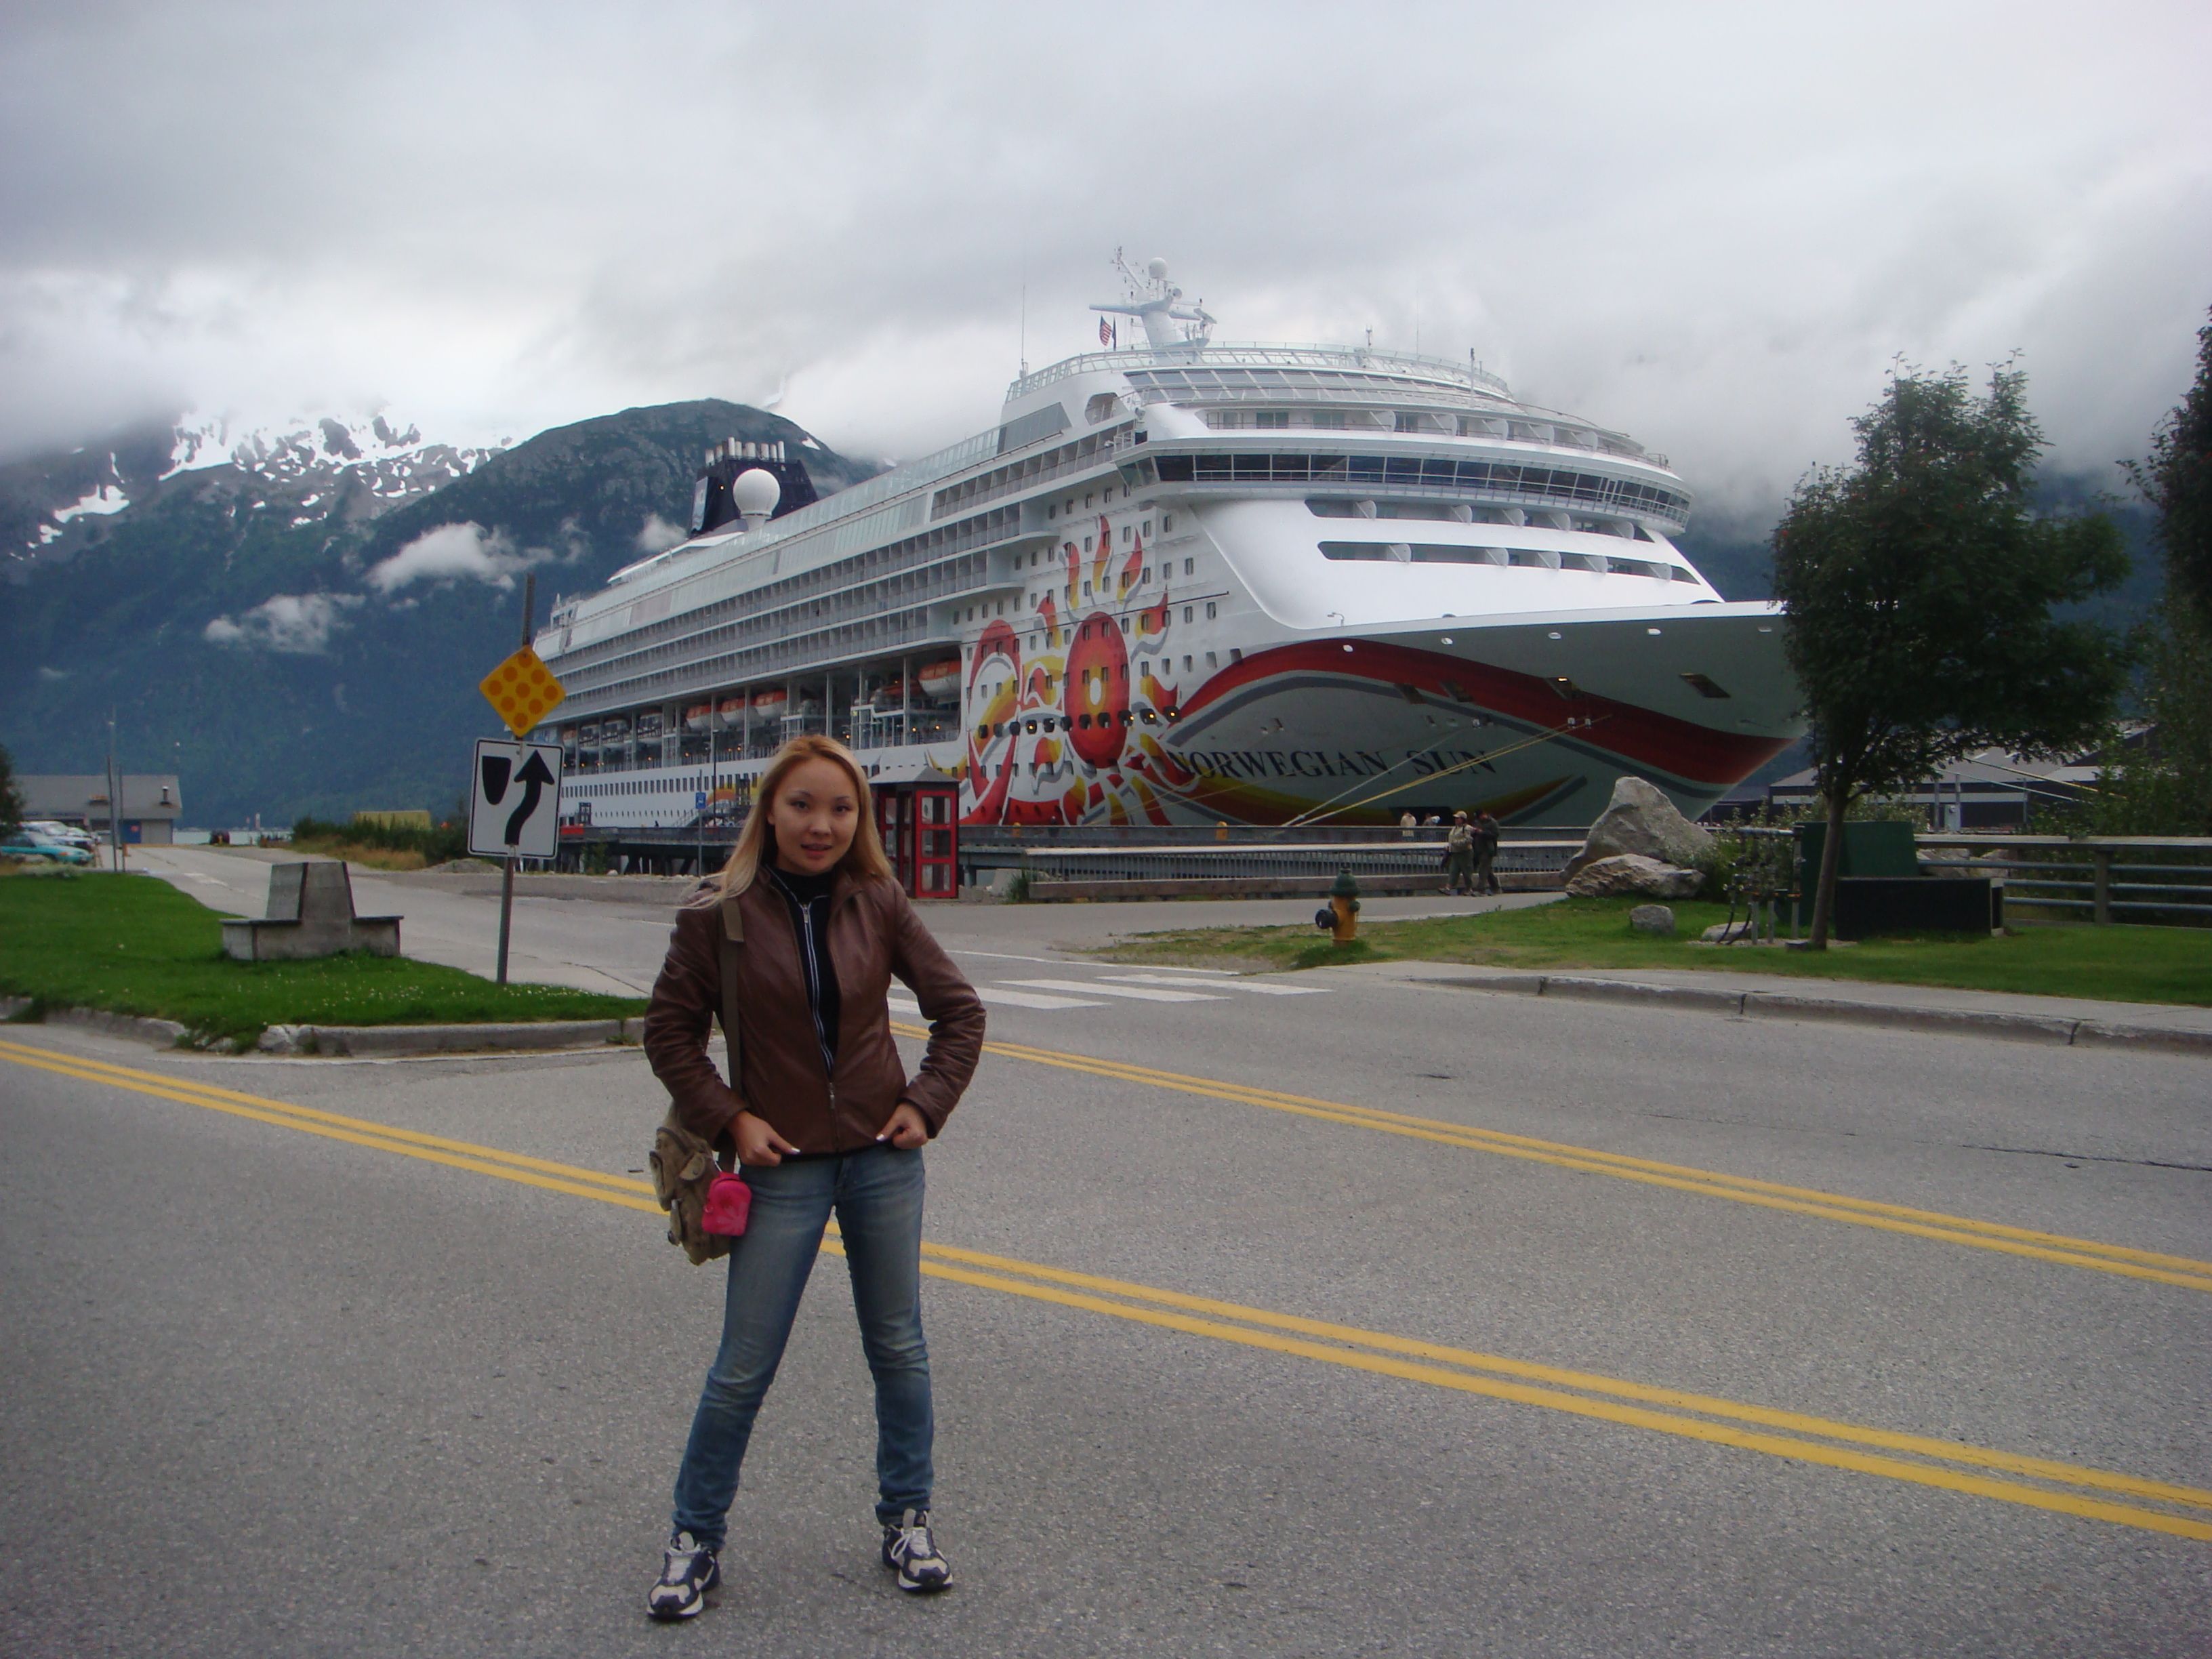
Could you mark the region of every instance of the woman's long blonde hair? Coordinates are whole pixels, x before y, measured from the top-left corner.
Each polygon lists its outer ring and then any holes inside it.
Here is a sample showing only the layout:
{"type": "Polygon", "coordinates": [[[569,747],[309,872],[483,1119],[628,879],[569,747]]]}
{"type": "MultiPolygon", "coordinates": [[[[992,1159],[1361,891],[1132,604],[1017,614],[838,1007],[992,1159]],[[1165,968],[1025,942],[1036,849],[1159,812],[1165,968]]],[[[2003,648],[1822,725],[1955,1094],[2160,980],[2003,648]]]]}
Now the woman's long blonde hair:
{"type": "Polygon", "coordinates": [[[756,784],[752,806],[729,859],[720,872],[693,902],[706,906],[744,892],[754,882],[764,860],[772,862],[770,817],[774,802],[793,769],[811,759],[830,760],[843,769],[854,787],[858,820],[852,842],[837,866],[857,879],[892,878],[893,871],[880,839],[872,811],[872,793],[864,769],[846,746],[826,735],[805,734],[791,738],[777,751],[756,784]]]}

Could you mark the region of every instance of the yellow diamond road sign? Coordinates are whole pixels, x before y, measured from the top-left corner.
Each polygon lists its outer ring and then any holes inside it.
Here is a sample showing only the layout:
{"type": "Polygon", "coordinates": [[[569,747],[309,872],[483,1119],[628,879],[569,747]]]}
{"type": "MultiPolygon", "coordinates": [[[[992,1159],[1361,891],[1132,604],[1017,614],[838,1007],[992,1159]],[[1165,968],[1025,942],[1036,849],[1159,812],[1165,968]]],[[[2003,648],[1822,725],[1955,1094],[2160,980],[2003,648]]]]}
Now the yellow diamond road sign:
{"type": "Polygon", "coordinates": [[[500,717],[518,738],[523,738],[565,699],[565,690],[530,647],[525,644],[481,682],[480,689],[500,717]]]}

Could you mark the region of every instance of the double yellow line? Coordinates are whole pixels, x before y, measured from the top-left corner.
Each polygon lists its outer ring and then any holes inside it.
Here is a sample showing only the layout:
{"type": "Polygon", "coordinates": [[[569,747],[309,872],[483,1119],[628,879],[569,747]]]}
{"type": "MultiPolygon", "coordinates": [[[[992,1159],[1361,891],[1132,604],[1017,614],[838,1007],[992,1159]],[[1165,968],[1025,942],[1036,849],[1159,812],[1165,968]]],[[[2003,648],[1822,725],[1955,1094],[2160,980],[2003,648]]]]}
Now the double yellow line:
{"type": "MultiPolygon", "coordinates": [[[[2212,1541],[2212,1491],[2064,1462],[1782,1411],[1346,1326],[955,1247],[925,1243],[923,1271],[931,1277],[1182,1334],[1711,1443],[2199,1540],[2212,1541]]],[[[645,1182],[0,1039],[0,1060],[576,1197],[659,1215],[645,1182]]]]}
{"type": "MultiPolygon", "coordinates": [[[[994,1040],[985,1042],[986,1053],[1168,1091],[1224,1100],[1373,1131],[1932,1240],[2212,1292],[2212,1262],[1867,1200],[1371,1108],[1259,1088],[1133,1064],[994,1040]]],[[[894,1031],[926,1038],[927,1029],[894,1021],[894,1031]]]]}

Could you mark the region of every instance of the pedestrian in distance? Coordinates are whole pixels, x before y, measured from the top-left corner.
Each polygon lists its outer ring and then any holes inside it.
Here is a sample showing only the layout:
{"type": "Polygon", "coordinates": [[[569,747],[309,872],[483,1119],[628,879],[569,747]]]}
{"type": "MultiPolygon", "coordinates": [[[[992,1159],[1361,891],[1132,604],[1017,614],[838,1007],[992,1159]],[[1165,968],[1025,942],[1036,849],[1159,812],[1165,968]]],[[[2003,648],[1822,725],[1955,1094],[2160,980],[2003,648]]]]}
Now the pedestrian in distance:
{"type": "Polygon", "coordinates": [[[1409,809],[1402,813],[1399,821],[1401,838],[1410,841],[1415,838],[1418,824],[1414,813],[1409,809]]]}
{"type": "Polygon", "coordinates": [[[750,1208],[730,1248],[721,1340],[702,1391],[676,1481],[670,1542],[647,1610],[664,1621],[696,1616],[720,1580],[727,1518],[757,1413],[776,1371],[830,1214],[836,1213],[875,1393],[881,1559],[903,1591],[945,1589],[952,1574],[932,1529],[933,1413],[919,1294],[925,1143],[938,1135],[975,1072],[986,1024],[981,1000],[923,925],[892,872],[876,831],[866,777],[848,749],[826,737],[802,736],[787,743],[769,764],[730,860],[682,906],[644,1022],[644,1048],[685,1127],[741,1167],[750,1208]],[[912,990],[932,1032],[918,1071],[907,1077],[890,1030],[887,991],[894,975],[912,990]],[[715,1018],[722,1019],[732,1062],[726,1081],[707,1056],[715,1018]]]}
{"type": "Polygon", "coordinates": [[[1452,826],[1446,838],[1445,864],[1447,878],[1446,893],[1455,895],[1471,894],[1474,871],[1475,840],[1466,811],[1455,812],[1452,826]]]}
{"type": "Polygon", "coordinates": [[[1486,809],[1480,812],[1473,823],[1475,852],[1474,887],[1477,893],[1495,895],[1503,890],[1492,866],[1502,839],[1502,828],[1498,819],[1486,809]]]}

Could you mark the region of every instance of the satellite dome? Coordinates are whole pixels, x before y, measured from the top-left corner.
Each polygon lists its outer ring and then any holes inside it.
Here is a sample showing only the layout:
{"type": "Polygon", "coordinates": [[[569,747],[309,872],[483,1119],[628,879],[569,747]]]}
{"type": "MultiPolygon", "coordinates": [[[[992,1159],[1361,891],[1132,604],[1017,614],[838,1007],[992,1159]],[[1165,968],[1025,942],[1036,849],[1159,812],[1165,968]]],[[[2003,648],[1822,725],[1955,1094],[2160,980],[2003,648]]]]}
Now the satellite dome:
{"type": "Polygon", "coordinates": [[[738,514],[747,520],[765,519],[773,513],[781,497],[781,485],[775,477],[766,470],[756,467],[740,473],[730,485],[730,499],[738,514]]]}
{"type": "Polygon", "coordinates": [[[1155,280],[1164,280],[1169,268],[1166,259],[1156,257],[1149,261],[1146,268],[1149,275],[1155,280]]]}

